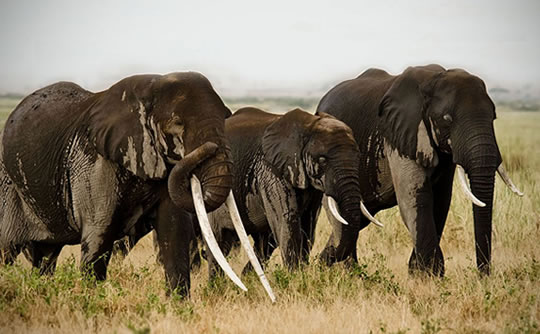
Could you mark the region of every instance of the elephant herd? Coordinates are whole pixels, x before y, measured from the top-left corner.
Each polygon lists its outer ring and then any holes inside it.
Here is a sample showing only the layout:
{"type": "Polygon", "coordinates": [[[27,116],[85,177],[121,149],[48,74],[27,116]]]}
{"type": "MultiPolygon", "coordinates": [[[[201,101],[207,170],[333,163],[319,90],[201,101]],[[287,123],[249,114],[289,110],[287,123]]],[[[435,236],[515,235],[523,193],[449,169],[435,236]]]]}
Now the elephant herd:
{"type": "Polygon", "coordinates": [[[168,288],[188,296],[190,287],[191,252],[200,236],[205,240],[210,277],[222,269],[241,289],[246,289],[225,259],[232,247],[241,243],[251,260],[244,270],[255,270],[271,299],[275,299],[262,267],[278,245],[284,265],[291,270],[308,261],[321,205],[326,209],[333,232],[319,258],[327,264],[355,258],[358,233],[371,222],[383,226],[371,215],[397,204],[413,243],[409,272],[420,271],[443,277],[445,260],[439,245],[450,206],[455,169],[466,196],[473,202],[477,268],[482,274],[490,274],[493,194],[496,171],[516,194],[522,195],[505,172],[494,132],[495,107],[482,80],[461,69],[447,70],[438,65],[411,67],[395,77],[380,69],[371,69],[332,88],[321,100],[314,115],[297,109],[278,116],[250,106],[231,113],[203,75],[191,72],[131,76],[96,94],[73,83],[59,82],[39,90],[26,97],[10,115],[0,136],[0,254],[4,264],[11,264],[22,250],[41,273],[54,273],[57,257],[64,245],[81,244],[81,268],[104,280],[114,243],[128,235],[132,244],[153,229],[168,288]]]}

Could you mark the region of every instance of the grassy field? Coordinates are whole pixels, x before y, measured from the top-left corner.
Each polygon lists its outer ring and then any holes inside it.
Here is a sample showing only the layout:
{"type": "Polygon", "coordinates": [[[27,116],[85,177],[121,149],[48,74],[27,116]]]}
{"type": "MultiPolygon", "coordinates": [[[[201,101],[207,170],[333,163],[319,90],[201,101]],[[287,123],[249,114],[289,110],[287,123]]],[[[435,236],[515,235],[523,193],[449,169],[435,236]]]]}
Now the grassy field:
{"type": "MultiPolygon", "coordinates": [[[[317,263],[315,256],[324,247],[330,228],[323,213],[319,222],[312,264],[297,272],[289,273],[282,268],[280,258],[275,255],[266,271],[279,301],[272,305],[255,275],[242,278],[250,290],[245,294],[224,278],[208,286],[206,265],[192,275],[192,296],[190,300],[166,297],[163,272],[156,262],[150,237],[144,238],[125,259],[113,256],[107,282],[96,282],[81,276],[78,270],[79,247],[66,247],[61,256],[56,274],[51,277],[39,277],[22,257],[12,266],[0,266],[0,333],[19,332],[72,332],[166,333],[171,332],[220,333],[474,333],[540,333],[540,114],[540,113],[514,112],[500,108],[495,126],[506,169],[525,195],[522,199],[513,195],[498,177],[494,204],[493,272],[490,277],[480,279],[475,268],[473,225],[471,203],[465,200],[460,191],[455,192],[442,244],[446,260],[447,275],[444,279],[412,278],[408,277],[406,264],[411,250],[411,241],[396,209],[388,210],[377,215],[385,225],[384,229],[369,227],[360,233],[358,244],[359,263],[347,266],[342,264],[327,268],[317,263]]],[[[267,105],[267,101],[246,101],[245,104],[258,105],[277,112],[291,109],[287,103],[267,105]]],[[[241,254],[234,254],[230,260],[238,273],[247,259],[241,254]]],[[[0,102],[0,117],[4,118],[13,104],[0,102]]],[[[244,104],[237,99],[230,104],[244,104]]]]}

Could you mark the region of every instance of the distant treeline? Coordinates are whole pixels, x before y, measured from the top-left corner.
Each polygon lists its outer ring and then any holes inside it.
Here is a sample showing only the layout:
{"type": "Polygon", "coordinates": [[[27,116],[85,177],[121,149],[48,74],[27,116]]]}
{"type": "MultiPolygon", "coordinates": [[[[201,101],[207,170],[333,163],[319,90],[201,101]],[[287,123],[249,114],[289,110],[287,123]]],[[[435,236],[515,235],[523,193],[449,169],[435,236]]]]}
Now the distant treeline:
{"type": "Polygon", "coordinates": [[[506,107],[510,109],[510,110],[521,111],[526,111],[535,112],[540,111],[540,102],[534,101],[513,100],[515,101],[496,101],[496,105],[499,107],[506,107]]]}

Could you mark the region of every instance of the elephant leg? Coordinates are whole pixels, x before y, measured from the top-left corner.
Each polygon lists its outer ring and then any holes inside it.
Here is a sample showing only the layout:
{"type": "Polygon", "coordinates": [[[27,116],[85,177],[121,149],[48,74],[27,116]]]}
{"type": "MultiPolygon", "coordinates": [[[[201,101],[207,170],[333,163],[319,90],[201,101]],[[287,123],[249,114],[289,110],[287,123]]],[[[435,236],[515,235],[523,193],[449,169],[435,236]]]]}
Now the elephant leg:
{"type": "Polygon", "coordinates": [[[31,261],[33,267],[39,269],[41,275],[53,275],[56,268],[57,259],[64,245],[58,245],[41,243],[37,242],[31,242],[25,247],[24,251],[26,258],[31,261]]]}
{"type": "Polygon", "coordinates": [[[14,263],[17,257],[20,253],[22,248],[20,245],[10,245],[2,249],[0,249],[0,258],[3,264],[6,265],[10,265],[14,263]]]}
{"type": "MultiPolygon", "coordinates": [[[[444,265],[444,256],[441,248],[440,247],[440,242],[447,218],[450,206],[452,195],[454,172],[455,166],[450,164],[440,171],[441,175],[437,181],[433,186],[434,210],[434,221],[439,244],[436,254],[440,254],[439,262],[440,260],[440,270],[437,274],[444,277],[445,266],[444,265]]],[[[413,267],[417,267],[415,250],[413,249],[409,262],[413,267]]]]}
{"type": "Polygon", "coordinates": [[[119,188],[119,180],[116,174],[117,165],[98,154],[94,160],[89,158],[77,173],[70,176],[70,181],[72,197],[73,213],[77,225],[81,226],[81,269],[95,275],[96,279],[101,280],[106,279],[108,265],[111,255],[114,242],[120,233],[119,229],[121,225],[114,220],[118,204],[118,194],[113,190],[119,188]]]}
{"type": "MultiPolygon", "coordinates": [[[[273,235],[269,230],[268,232],[264,232],[253,234],[252,237],[254,241],[254,249],[255,253],[261,264],[264,267],[270,258],[273,252],[277,247],[277,243],[274,239],[273,235]]],[[[243,269],[242,274],[244,275],[250,272],[254,271],[252,264],[248,262],[243,269]]]]}
{"type": "MultiPolygon", "coordinates": [[[[331,234],[323,251],[320,253],[319,258],[328,265],[332,265],[332,264],[350,259],[357,263],[356,244],[358,239],[359,229],[351,226],[352,225],[345,225],[339,222],[330,212],[326,198],[322,201],[326,214],[328,220],[332,228],[331,234]]],[[[369,224],[367,217],[362,216],[360,222],[362,226],[369,224]]]]}
{"type": "Polygon", "coordinates": [[[455,166],[451,164],[449,167],[444,168],[438,181],[434,184],[433,188],[434,204],[434,217],[436,228],[438,238],[440,242],[448,214],[451,202],[453,185],[454,174],[455,166]]]}
{"type": "Polygon", "coordinates": [[[199,242],[201,235],[200,228],[197,232],[195,229],[195,224],[198,228],[198,224],[195,223],[197,218],[192,216],[192,220],[195,220],[192,225],[192,235],[190,243],[190,257],[191,269],[193,270],[197,270],[200,268],[202,259],[201,258],[201,253],[199,247],[199,242]]]}
{"type": "Polygon", "coordinates": [[[318,192],[307,199],[307,203],[303,203],[304,210],[301,216],[301,225],[302,239],[301,248],[302,260],[307,263],[314,243],[315,243],[315,232],[317,220],[320,212],[322,198],[324,194],[318,192]]]}
{"type": "Polygon", "coordinates": [[[161,201],[157,209],[157,213],[155,225],[155,240],[159,248],[159,261],[164,265],[165,274],[168,290],[168,295],[171,291],[175,291],[182,296],[189,296],[190,286],[190,241],[192,234],[192,228],[191,217],[189,213],[175,206],[169,198],[161,201]]]}
{"type": "Polygon", "coordinates": [[[122,257],[126,257],[131,249],[130,244],[129,238],[127,236],[123,238],[114,242],[113,249],[113,253],[116,254],[121,254],[122,257]]]}
{"type": "Polygon", "coordinates": [[[409,262],[409,272],[414,274],[417,270],[429,272],[435,275],[442,275],[444,266],[442,255],[439,245],[439,240],[434,220],[434,212],[433,193],[431,183],[429,177],[429,170],[422,167],[412,160],[399,156],[398,151],[393,151],[388,156],[392,174],[392,178],[401,215],[408,229],[414,245],[413,257],[409,262]]]}
{"type": "Polygon", "coordinates": [[[107,268],[111,255],[114,242],[114,236],[116,234],[111,231],[111,226],[104,226],[84,225],[83,228],[81,240],[81,269],[95,275],[96,279],[105,281],[107,273],[107,268]]]}
{"type": "Polygon", "coordinates": [[[297,268],[301,260],[301,238],[302,240],[300,215],[294,189],[283,181],[279,179],[271,174],[269,182],[263,182],[264,185],[260,191],[267,219],[273,234],[277,241],[280,248],[283,262],[289,270],[293,270],[297,268]]]}
{"type": "Polygon", "coordinates": [[[147,235],[153,228],[153,222],[155,221],[155,217],[151,217],[143,216],[129,231],[127,236],[121,239],[114,242],[113,253],[120,253],[124,257],[126,257],[130,251],[134,248],[138,241],[147,235]]]}

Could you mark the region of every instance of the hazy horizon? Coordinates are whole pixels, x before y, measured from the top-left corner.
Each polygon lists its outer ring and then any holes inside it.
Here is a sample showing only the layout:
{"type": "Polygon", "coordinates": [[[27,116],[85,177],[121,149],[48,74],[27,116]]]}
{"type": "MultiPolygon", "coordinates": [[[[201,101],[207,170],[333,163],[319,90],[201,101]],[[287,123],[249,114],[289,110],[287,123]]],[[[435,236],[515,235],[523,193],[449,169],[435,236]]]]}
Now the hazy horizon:
{"type": "Polygon", "coordinates": [[[166,73],[174,71],[191,70],[202,72],[210,79],[220,94],[233,95],[281,94],[300,95],[318,94],[341,80],[354,77],[369,67],[378,67],[397,74],[410,65],[437,63],[449,68],[461,67],[483,78],[489,87],[524,88],[540,94],[540,44],[537,40],[540,32],[540,2],[536,1],[458,1],[371,2],[345,1],[333,4],[317,1],[288,3],[283,1],[259,4],[247,1],[185,3],[187,2],[97,1],[92,2],[58,1],[36,2],[11,0],[0,2],[0,40],[2,44],[0,55],[0,93],[27,93],[58,80],[73,81],[90,90],[103,90],[124,77],[138,73],[166,73]]]}

